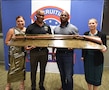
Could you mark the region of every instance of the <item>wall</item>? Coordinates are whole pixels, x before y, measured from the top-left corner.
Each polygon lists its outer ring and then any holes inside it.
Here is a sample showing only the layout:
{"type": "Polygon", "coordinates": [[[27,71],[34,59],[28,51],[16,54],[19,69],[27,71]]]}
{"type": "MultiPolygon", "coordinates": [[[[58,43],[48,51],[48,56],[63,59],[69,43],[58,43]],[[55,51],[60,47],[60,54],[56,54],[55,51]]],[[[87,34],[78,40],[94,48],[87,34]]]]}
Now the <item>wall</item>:
{"type": "MultiPolygon", "coordinates": [[[[31,23],[31,18],[30,18],[32,15],[34,19],[35,17],[34,12],[39,9],[43,9],[46,13],[45,17],[45,22],[50,25],[54,27],[56,23],[54,23],[54,21],[58,22],[59,17],[59,13],[63,10],[65,10],[69,12],[70,16],[70,23],[71,23],[77,26],[79,30],[79,34],[84,34],[82,33],[88,30],[88,28],[87,23],[90,17],[91,18],[96,18],[99,23],[98,28],[98,30],[102,30],[99,28],[101,27],[102,17],[103,12],[104,0],[70,0],[37,0],[2,0],[2,11],[1,9],[2,17],[2,26],[3,36],[5,39],[6,33],[10,27],[15,26],[15,20],[16,16],[21,15],[25,17],[26,22],[26,26],[31,23]],[[45,3],[48,2],[49,1],[49,3],[45,3]],[[49,23],[47,22],[50,21],[49,23]],[[7,16],[8,14],[8,18],[7,16]],[[52,24],[51,22],[52,20],[52,24]],[[63,4],[60,4],[61,3],[63,4]],[[65,7],[66,6],[68,7],[65,7]],[[8,21],[10,22],[7,22],[8,21]]],[[[83,62],[81,60],[81,50],[75,50],[75,62],[74,69],[75,67],[74,73],[81,74],[79,73],[84,73],[83,66],[83,62]]],[[[5,54],[4,60],[5,58],[5,66],[7,70],[8,68],[8,48],[5,44],[4,46],[4,50],[5,54]]],[[[27,65],[30,65],[29,61],[29,59],[27,63],[26,61],[27,68],[26,69],[30,70],[29,66],[27,65]]]]}
{"type": "Polygon", "coordinates": [[[0,34],[0,63],[4,63],[4,45],[3,40],[3,36],[4,35],[0,34]]]}
{"type": "MultiPolygon", "coordinates": [[[[104,53],[104,58],[105,56],[104,63],[105,68],[109,68],[109,49],[108,50],[108,51],[104,53]]],[[[108,49],[109,47],[109,36],[107,36],[107,43],[108,49]]]]}

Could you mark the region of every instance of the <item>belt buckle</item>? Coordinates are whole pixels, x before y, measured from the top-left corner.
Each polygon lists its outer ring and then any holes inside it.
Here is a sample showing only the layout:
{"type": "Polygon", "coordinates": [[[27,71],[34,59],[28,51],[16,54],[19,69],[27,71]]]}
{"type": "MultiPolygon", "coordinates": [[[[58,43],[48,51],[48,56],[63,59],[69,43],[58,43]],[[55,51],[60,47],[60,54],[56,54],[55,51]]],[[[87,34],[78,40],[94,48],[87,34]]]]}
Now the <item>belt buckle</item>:
{"type": "Polygon", "coordinates": [[[41,49],[37,50],[40,51],[41,51],[41,49]]]}

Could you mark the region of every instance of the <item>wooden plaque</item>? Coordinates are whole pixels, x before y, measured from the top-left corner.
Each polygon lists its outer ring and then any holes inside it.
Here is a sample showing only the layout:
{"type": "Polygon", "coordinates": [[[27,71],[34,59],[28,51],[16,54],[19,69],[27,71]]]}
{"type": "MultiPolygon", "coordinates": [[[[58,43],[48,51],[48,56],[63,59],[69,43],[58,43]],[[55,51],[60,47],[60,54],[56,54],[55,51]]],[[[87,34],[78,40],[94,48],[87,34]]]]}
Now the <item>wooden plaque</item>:
{"type": "Polygon", "coordinates": [[[86,36],[82,35],[84,36],[78,35],[47,35],[40,34],[36,35],[16,35],[15,38],[13,38],[9,44],[11,46],[31,46],[31,45],[39,47],[51,47],[66,48],[70,48],[85,49],[102,49],[103,47],[101,40],[99,37],[86,36]]]}

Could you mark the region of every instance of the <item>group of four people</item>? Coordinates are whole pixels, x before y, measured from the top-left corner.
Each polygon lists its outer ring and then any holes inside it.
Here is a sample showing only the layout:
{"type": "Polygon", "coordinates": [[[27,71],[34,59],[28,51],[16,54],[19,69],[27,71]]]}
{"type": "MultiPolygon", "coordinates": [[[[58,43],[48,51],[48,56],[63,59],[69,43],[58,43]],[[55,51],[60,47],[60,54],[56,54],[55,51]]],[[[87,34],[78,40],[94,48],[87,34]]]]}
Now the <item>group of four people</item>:
{"type": "MultiPolygon", "coordinates": [[[[19,90],[23,90],[25,89],[24,85],[25,75],[25,50],[30,50],[30,54],[31,82],[31,90],[36,90],[36,76],[38,64],[39,61],[40,65],[40,75],[39,86],[40,90],[45,90],[44,84],[45,72],[46,67],[48,59],[48,51],[47,47],[26,46],[24,47],[10,46],[9,49],[9,68],[7,78],[7,84],[5,90],[10,90],[11,88],[11,84],[12,82],[21,81],[19,90]]],[[[103,53],[101,52],[105,52],[107,50],[106,45],[106,35],[97,30],[97,20],[93,18],[89,20],[88,24],[90,31],[86,32],[85,35],[95,36],[99,36],[101,39],[104,46],[105,47],[101,50],[93,50],[87,49],[82,50],[82,58],[81,58],[84,62],[85,78],[88,85],[88,90],[97,90],[98,86],[101,85],[102,74],[103,70],[103,64],[104,60],[103,53]]],[[[12,38],[15,38],[15,34],[52,34],[51,28],[43,21],[44,19],[44,11],[42,10],[37,10],[36,13],[36,21],[30,25],[26,28],[25,27],[25,21],[23,17],[22,16],[18,16],[16,19],[16,27],[11,28],[7,33],[5,42],[8,46],[11,41],[12,38]]],[[[56,53],[56,61],[59,69],[61,80],[62,85],[60,90],[73,90],[73,55],[74,51],[73,48],[57,48],[56,53]]],[[[64,11],[63,10],[60,16],[60,22],[62,23],[53,30],[54,34],[67,35],[77,35],[79,34],[78,29],[77,27],[73,25],[68,22],[70,16],[69,16],[68,12],[64,11]]],[[[53,53],[53,58],[54,56],[54,51],[53,53]]]]}

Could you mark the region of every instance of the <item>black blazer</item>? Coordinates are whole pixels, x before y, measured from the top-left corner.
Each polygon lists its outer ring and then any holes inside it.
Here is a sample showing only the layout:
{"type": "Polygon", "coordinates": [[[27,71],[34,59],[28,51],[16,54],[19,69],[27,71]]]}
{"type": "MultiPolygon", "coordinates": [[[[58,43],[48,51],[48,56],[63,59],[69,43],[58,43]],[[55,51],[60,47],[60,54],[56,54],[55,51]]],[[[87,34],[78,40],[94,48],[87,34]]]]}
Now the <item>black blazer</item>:
{"type": "MultiPolygon", "coordinates": [[[[100,65],[104,63],[104,58],[103,54],[100,50],[94,49],[94,57],[93,55],[94,59],[94,63],[96,66],[100,65]]],[[[106,35],[105,34],[99,31],[98,32],[96,36],[100,37],[102,41],[103,45],[105,45],[107,48],[107,44],[106,35]]],[[[87,49],[82,49],[82,57],[84,58],[84,62],[86,58],[85,58],[87,54],[87,49]]],[[[89,31],[87,32],[85,32],[84,35],[89,35],[89,31]]]]}

